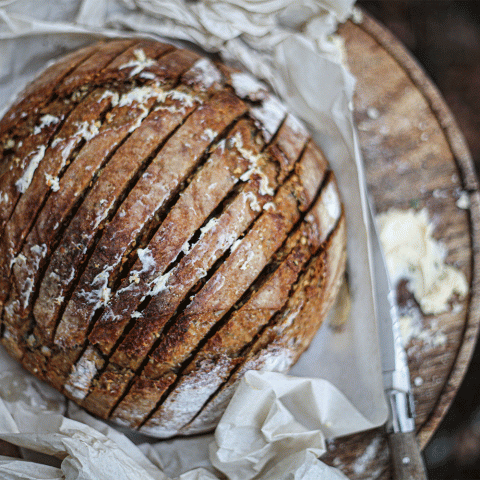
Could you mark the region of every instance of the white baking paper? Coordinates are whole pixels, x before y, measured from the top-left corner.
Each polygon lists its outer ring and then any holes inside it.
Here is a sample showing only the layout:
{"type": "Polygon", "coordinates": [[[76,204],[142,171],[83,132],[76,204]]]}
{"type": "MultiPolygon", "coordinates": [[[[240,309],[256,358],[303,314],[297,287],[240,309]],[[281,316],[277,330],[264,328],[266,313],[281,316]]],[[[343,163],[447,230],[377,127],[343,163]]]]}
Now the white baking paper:
{"type": "MultiPolygon", "coordinates": [[[[384,399],[368,258],[368,241],[364,215],[365,200],[361,161],[351,113],[354,80],[342,63],[343,50],[340,40],[333,35],[338,20],[347,19],[354,0],[264,0],[183,1],[165,0],[66,0],[57,1],[9,0],[0,2],[0,107],[7,108],[15,93],[50,61],[61,54],[105,36],[145,34],[198,45],[206,51],[220,53],[226,61],[233,62],[268,83],[296,114],[304,120],[325,152],[337,176],[347,215],[349,284],[352,300],[351,314],[342,331],[333,330],[325,323],[310,348],[302,357],[289,376],[265,372],[249,372],[241,384],[214,435],[158,442],[150,440],[137,448],[122,434],[70,404],[68,413],[63,397],[24,372],[0,349],[0,437],[24,447],[52,454],[61,459],[54,467],[38,467],[35,463],[0,458],[0,473],[15,478],[138,478],[212,479],[227,475],[230,479],[344,478],[341,473],[321,463],[317,458],[325,449],[324,439],[380,426],[386,419],[387,411],[384,399]]],[[[142,439],[134,436],[137,445],[142,439]]]]}

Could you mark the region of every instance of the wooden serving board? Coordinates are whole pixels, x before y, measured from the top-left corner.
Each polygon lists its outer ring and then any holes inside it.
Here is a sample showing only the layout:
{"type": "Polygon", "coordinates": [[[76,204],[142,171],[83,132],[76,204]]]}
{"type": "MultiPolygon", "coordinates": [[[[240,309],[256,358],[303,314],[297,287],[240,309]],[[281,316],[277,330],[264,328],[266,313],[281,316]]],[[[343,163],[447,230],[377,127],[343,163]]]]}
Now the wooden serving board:
{"type": "MultiPolygon", "coordinates": [[[[371,18],[364,14],[358,23],[348,22],[340,27],[339,31],[345,42],[349,66],[357,81],[355,104],[355,117],[366,168],[367,182],[379,213],[394,208],[419,210],[425,207],[435,226],[434,236],[446,246],[448,253],[446,262],[457,267],[466,275],[470,288],[468,298],[454,301],[450,312],[435,316],[422,316],[423,326],[432,342],[413,338],[407,348],[417,414],[417,437],[422,448],[426,445],[449,407],[460,385],[474,349],[478,334],[480,313],[479,253],[480,239],[480,200],[477,181],[470,153],[452,115],[438,91],[417,63],[393,35],[371,18]],[[463,191],[467,193],[470,203],[469,209],[459,208],[456,203],[463,191]]],[[[323,459],[329,464],[337,466],[351,479],[390,479],[390,461],[388,448],[382,429],[368,432],[336,440],[329,445],[329,451],[323,459]]]]}
{"type": "MultiPolygon", "coordinates": [[[[423,318],[425,328],[446,335],[446,342],[432,347],[415,338],[409,346],[408,353],[417,411],[418,440],[423,448],[438,426],[453,399],[465,373],[476,342],[480,321],[480,283],[476,272],[480,272],[480,200],[477,181],[470,155],[463,138],[440,94],[405,48],[384,28],[364,14],[360,23],[348,22],[339,29],[345,42],[349,65],[357,80],[355,111],[361,145],[366,165],[368,186],[373,194],[377,210],[381,212],[393,207],[419,209],[426,207],[435,225],[435,237],[442,240],[448,250],[447,262],[456,266],[464,272],[470,284],[470,295],[463,300],[455,302],[455,308],[445,314],[423,318]],[[471,203],[469,209],[460,209],[456,204],[461,192],[467,192],[471,203]]],[[[372,431],[339,439],[329,444],[329,451],[322,460],[339,468],[351,479],[390,478],[390,464],[388,448],[381,430],[372,431]]],[[[16,448],[0,443],[0,454],[18,455],[16,448]]]]}

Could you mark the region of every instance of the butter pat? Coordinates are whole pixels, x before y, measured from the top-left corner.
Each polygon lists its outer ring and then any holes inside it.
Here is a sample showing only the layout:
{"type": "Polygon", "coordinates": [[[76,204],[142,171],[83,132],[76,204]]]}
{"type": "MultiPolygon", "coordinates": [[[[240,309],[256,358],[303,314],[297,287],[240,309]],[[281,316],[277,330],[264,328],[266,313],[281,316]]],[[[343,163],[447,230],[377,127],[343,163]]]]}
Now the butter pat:
{"type": "Polygon", "coordinates": [[[449,265],[445,264],[446,248],[432,237],[433,227],[425,208],[417,213],[414,209],[404,210],[392,209],[387,212],[377,216],[380,240],[385,252],[387,267],[395,285],[401,279],[408,279],[408,288],[413,294],[424,314],[438,314],[449,310],[448,300],[456,293],[462,298],[468,293],[468,286],[464,273],[449,265]]]}

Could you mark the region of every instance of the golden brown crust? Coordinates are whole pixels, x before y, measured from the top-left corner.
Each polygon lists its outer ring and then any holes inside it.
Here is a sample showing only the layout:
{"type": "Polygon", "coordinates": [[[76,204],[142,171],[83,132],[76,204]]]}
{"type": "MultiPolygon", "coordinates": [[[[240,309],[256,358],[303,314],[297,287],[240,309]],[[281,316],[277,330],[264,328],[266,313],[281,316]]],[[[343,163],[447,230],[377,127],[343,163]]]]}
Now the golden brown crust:
{"type": "Polygon", "coordinates": [[[198,410],[224,381],[230,372],[242,360],[238,356],[254,337],[257,333],[284,304],[287,300],[293,285],[304,264],[310,257],[312,245],[300,240],[308,237],[300,229],[292,237],[298,242],[284,260],[244,305],[234,312],[228,320],[196,355],[183,371],[178,383],[154,413],[148,424],[162,425],[162,429],[167,427],[179,429],[191,420],[198,410]]]}
{"type": "Polygon", "coordinates": [[[7,169],[0,178],[0,191],[3,198],[7,198],[8,202],[1,202],[4,204],[0,210],[0,230],[2,233],[6,223],[10,217],[24,187],[17,185],[21,180],[24,173],[32,162],[38,161],[38,158],[43,156],[44,151],[51,142],[53,136],[61,125],[61,123],[71,110],[75,107],[75,103],[69,99],[64,100],[56,100],[48,107],[48,114],[57,121],[43,123],[41,119],[36,125],[32,125],[26,138],[23,138],[15,143],[14,152],[11,158],[7,169]]]}
{"type": "MultiPolygon", "coordinates": [[[[81,149],[71,166],[59,181],[57,190],[52,190],[35,223],[35,227],[31,229],[22,250],[22,254],[25,258],[25,266],[17,263],[13,266],[15,286],[21,291],[25,286],[27,282],[36,282],[38,278],[37,271],[43,267],[45,259],[50,253],[56,237],[71,213],[87,191],[91,183],[95,180],[104,164],[112,153],[128,134],[131,125],[128,123],[124,125],[118,124],[113,128],[100,127],[100,134],[93,138],[81,149]],[[47,250],[39,258],[37,245],[47,245],[47,250]]],[[[28,314],[29,309],[24,306],[19,314],[23,317],[28,314]]],[[[11,297],[9,302],[15,301],[11,297]]]]}
{"type": "MultiPolygon", "coordinates": [[[[165,97],[165,86],[154,83],[143,87],[136,87],[119,99],[119,106],[123,108],[118,116],[130,117],[133,132],[128,141],[123,144],[110,160],[65,232],[61,243],[53,255],[40,287],[39,295],[34,308],[35,321],[41,326],[41,331],[36,332],[50,338],[54,334],[57,317],[64,303],[60,300],[52,305],[50,300],[64,298],[80,272],[79,268],[86,257],[95,239],[95,234],[107,222],[110,211],[114,211],[141,169],[157,145],[149,131],[145,133],[139,129],[145,116],[158,100],[165,97]],[[64,255],[70,257],[68,264],[63,261],[64,255]]],[[[197,57],[181,51],[174,51],[162,57],[158,61],[169,78],[177,77],[192,64],[197,57]]]]}
{"type": "Polygon", "coordinates": [[[155,409],[158,400],[169,386],[175,379],[176,375],[172,374],[157,380],[140,376],[135,378],[131,386],[127,397],[115,408],[114,419],[116,423],[134,428],[140,425],[145,416],[145,412],[149,412],[155,409]]]}
{"type": "Polygon", "coordinates": [[[103,418],[108,417],[109,413],[124,390],[125,386],[129,384],[135,373],[125,369],[120,369],[113,364],[108,364],[101,376],[93,382],[93,388],[90,393],[80,404],[89,411],[103,418]]]}
{"type": "Polygon", "coordinates": [[[302,295],[297,298],[292,297],[288,311],[275,323],[267,328],[252,347],[251,352],[247,355],[243,371],[250,369],[263,369],[272,359],[279,358],[286,363],[285,370],[293,365],[308,346],[332,304],[341,282],[337,273],[345,268],[345,219],[342,214],[338,225],[328,240],[325,248],[321,256],[315,258],[312,264],[312,272],[303,282],[302,295]],[[290,315],[295,314],[295,322],[291,321],[290,315]]]}
{"type": "MultiPolygon", "coordinates": [[[[37,333],[47,339],[51,339],[54,333],[57,316],[60,311],[66,293],[78,275],[78,270],[92,245],[99,227],[107,221],[109,212],[113,209],[155,146],[146,141],[137,128],[127,142],[120,147],[106,166],[64,233],[61,242],[52,256],[39,290],[39,295],[34,308],[34,313],[36,321],[40,328],[37,333]],[[52,305],[52,299],[59,300],[52,305]],[[64,259],[69,258],[68,264],[64,259]]],[[[134,113],[136,109],[130,104],[128,114],[135,118],[134,113]]],[[[155,101],[152,97],[147,105],[151,108],[155,101]]],[[[142,112],[143,105],[137,107],[138,113],[142,112]]]]}
{"type": "MultiPolygon", "coordinates": [[[[65,387],[65,379],[75,372],[76,362],[82,353],[83,347],[79,347],[68,350],[58,349],[52,346],[48,359],[44,374],[47,380],[52,386],[68,395],[68,391],[64,389],[65,387]]],[[[103,366],[101,358],[96,352],[91,352],[87,347],[85,355],[88,361],[92,355],[94,355],[96,368],[100,368],[103,366]]]]}
{"type": "MultiPolygon", "coordinates": [[[[210,101],[199,107],[165,146],[160,153],[157,161],[151,164],[151,178],[160,179],[152,186],[148,177],[140,193],[150,195],[153,187],[163,193],[162,203],[169,200],[168,195],[174,194],[198,164],[203,153],[213,140],[208,136],[198,131],[198,126],[214,132],[215,136],[245,111],[245,105],[240,101],[236,101],[232,95],[224,92],[214,95],[210,101]]],[[[163,275],[165,269],[180,253],[184,244],[196,230],[192,225],[174,224],[170,222],[173,210],[166,218],[150,242],[146,253],[149,257],[142,261],[142,256],[137,260],[132,268],[133,277],[125,278],[112,301],[93,329],[89,339],[107,354],[113,345],[112,340],[112,330],[106,331],[109,326],[116,328],[116,320],[121,311],[123,320],[132,314],[145,295],[154,287],[159,276],[163,275]],[[176,234],[171,234],[173,228],[176,234]]]]}
{"type": "MultiPolygon", "coordinates": [[[[14,217],[10,225],[14,225],[13,231],[19,232],[17,219],[35,219],[35,214],[25,215],[23,206],[29,209],[28,196],[33,199],[33,205],[37,207],[43,203],[29,182],[37,182],[44,186],[44,176],[46,181],[55,182],[59,178],[51,171],[42,172],[43,166],[52,167],[48,157],[55,154],[54,142],[65,138],[65,143],[56,146],[56,157],[61,159],[60,165],[70,162],[64,148],[74,149],[71,139],[82,139],[81,135],[76,135],[68,131],[68,123],[76,129],[87,124],[89,114],[92,121],[87,128],[87,133],[99,115],[98,111],[84,112],[78,107],[59,132],[57,132],[72,108],[87,95],[92,86],[87,80],[101,76],[106,68],[117,59],[128,60],[128,56],[124,58],[121,54],[128,46],[138,44],[135,40],[102,43],[69,56],[57,65],[47,69],[47,78],[53,81],[53,76],[59,80],[69,71],[73,70],[57,89],[56,95],[62,97],[48,107],[48,113],[39,117],[38,124],[30,127],[34,133],[16,144],[14,154],[11,159],[12,167],[0,178],[0,191],[4,198],[9,198],[8,207],[1,209],[0,220],[2,228],[13,213],[14,217]],[[62,90],[67,85],[77,84],[83,79],[85,83],[69,97],[73,90],[62,90]],[[14,209],[22,191],[29,190],[21,199],[18,208],[14,209]],[[54,141],[52,136],[58,133],[54,141]],[[34,172],[36,177],[31,178],[34,172]]],[[[197,56],[179,52],[177,57],[169,58],[164,65],[173,65],[173,70],[161,68],[162,78],[167,74],[168,79],[175,79],[197,56]]],[[[15,235],[12,242],[12,232],[7,232],[3,237],[3,243],[8,245],[9,258],[6,258],[8,266],[1,265],[0,281],[8,281],[10,266],[18,252],[18,240],[22,241],[22,235],[15,235]]],[[[45,85],[42,74],[41,79],[34,81],[24,94],[24,102],[35,102],[38,96],[38,89],[46,95],[54,89],[57,85],[45,85]]],[[[3,283],[0,287],[0,302],[4,302],[8,296],[9,288],[3,283]]],[[[171,48],[161,44],[156,50],[157,54],[168,52],[171,48]]],[[[93,103],[93,106],[105,104],[105,98],[93,103]]],[[[123,73],[123,69],[117,70],[123,73]]]]}
{"type": "MultiPolygon", "coordinates": [[[[197,194],[202,193],[208,198],[215,195],[207,193],[214,177],[217,193],[222,193],[222,175],[227,174],[225,178],[228,190],[247,172],[251,162],[239,153],[235,145],[241,145],[240,149],[246,149],[254,155],[258,154],[258,145],[251,131],[251,125],[247,122],[241,121],[221,143],[212,154],[210,159],[192,180],[189,186],[163,223],[160,229],[150,243],[152,252],[155,247],[154,241],[157,236],[157,245],[164,245],[168,238],[177,237],[181,239],[178,246],[185,238],[180,235],[180,231],[192,232],[200,227],[202,223],[194,224],[194,218],[187,216],[187,224],[183,225],[181,218],[175,218],[177,210],[180,215],[195,206],[194,217],[196,210],[204,211],[201,218],[206,222],[205,207],[197,194]],[[164,224],[166,228],[162,230],[164,224]]],[[[128,334],[126,339],[112,356],[111,360],[118,362],[126,368],[137,368],[142,362],[143,357],[148,353],[159,334],[181,299],[177,297],[177,301],[168,301],[168,308],[158,317],[152,316],[148,306],[144,316],[149,322],[138,322],[128,334]]],[[[271,175],[275,172],[268,168],[268,161],[265,165],[265,172],[272,172],[267,182],[275,184],[271,175]]],[[[212,218],[203,229],[202,234],[211,229],[210,225],[218,220],[212,218]]],[[[261,200],[251,193],[257,209],[260,207],[261,200]]],[[[103,340],[96,343],[103,348],[113,343],[103,340]]],[[[193,255],[187,255],[184,263],[191,264],[193,255]]],[[[182,273],[182,264],[178,270],[170,272],[174,276],[182,273]]],[[[112,335],[111,330],[109,335],[104,337],[114,340],[119,335],[112,335]]],[[[198,265],[195,269],[198,279],[199,270],[198,265]]],[[[169,291],[170,286],[167,282],[165,291],[169,291]]],[[[163,289],[156,295],[162,295],[163,289]]]]}
{"type": "MultiPolygon", "coordinates": [[[[146,373],[155,379],[164,374],[164,368],[174,368],[187,358],[191,351],[204,337],[210,329],[241,297],[269,262],[274,252],[278,249],[285,239],[287,234],[299,218],[296,204],[288,193],[284,194],[283,186],[275,198],[276,211],[274,213],[266,212],[260,217],[255,226],[244,238],[236,249],[225,261],[185,309],[183,313],[169,331],[164,341],[151,355],[151,359],[146,368],[146,373]],[[222,296],[217,294],[219,288],[222,288],[222,296]]],[[[284,190],[289,190],[290,185],[284,190]]]]}
{"type": "MultiPolygon", "coordinates": [[[[132,45],[122,53],[112,60],[94,80],[95,84],[101,85],[107,83],[125,81],[132,78],[135,78],[146,83],[153,78],[164,78],[165,75],[164,70],[161,66],[163,62],[157,62],[161,57],[176,50],[173,46],[152,40],[141,40],[129,44],[132,45]],[[156,62],[152,62],[151,59],[156,59],[156,62]]],[[[177,75],[176,71],[171,70],[170,74],[173,79],[177,75]]],[[[183,71],[183,65],[180,70],[183,71]]]]}
{"type": "MultiPolygon", "coordinates": [[[[204,233],[209,233],[206,227],[212,220],[216,223],[221,221],[209,217],[213,211],[228,194],[248,168],[247,163],[235,150],[230,150],[225,146],[230,139],[240,135],[244,138],[251,136],[251,122],[242,119],[221,144],[214,149],[207,163],[194,177],[169,215],[170,221],[167,225],[169,233],[179,227],[186,230],[192,225],[196,225],[195,229],[203,228],[204,233]],[[199,215],[199,219],[195,222],[194,217],[199,215]]],[[[164,289],[152,298],[139,319],[111,357],[111,361],[128,368],[138,368],[158,336],[162,331],[162,326],[167,322],[187,293],[190,287],[203,277],[219,256],[221,252],[212,252],[215,256],[208,257],[205,253],[199,258],[193,245],[191,252],[186,249],[191,247],[188,243],[181,262],[171,269],[164,289]],[[174,284],[183,289],[184,295],[180,294],[179,288],[175,289],[175,298],[172,294],[174,284]],[[195,264],[197,260],[203,260],[202,266],[195,264]],[[178,276],[182,276],[186,280],[178,282],[178,276]],[[157,305],[160,300],[162,306],[157,305]],[[185,270],[190,271],[190,276],[185,270]]],[[[217,224],[214,229],[218,230],[217,224]]]]}
{"type": "Polygon", "coordinates": [[[311,339],[334,296],[344,264],[344,240],[342,211],[335,180],[321,151],[312,142],[306,129],[261,84],[246,92],[243,74],[190,52],[147,39],[103,41],[46,70],[45,79],[33,82],[25,95],[0,123],[0,200],[7,198],[0,220],[4,234],[0,238],[0,299],[2,307],[2,344],[24,367],[97,415],[160,437],[209,429],[247,366],[265,368],[278,352],[288,358],[276,369],[292,364],[311,339]],[[25,106],[28,118],[15,129],[12,121],[25,106]]]}

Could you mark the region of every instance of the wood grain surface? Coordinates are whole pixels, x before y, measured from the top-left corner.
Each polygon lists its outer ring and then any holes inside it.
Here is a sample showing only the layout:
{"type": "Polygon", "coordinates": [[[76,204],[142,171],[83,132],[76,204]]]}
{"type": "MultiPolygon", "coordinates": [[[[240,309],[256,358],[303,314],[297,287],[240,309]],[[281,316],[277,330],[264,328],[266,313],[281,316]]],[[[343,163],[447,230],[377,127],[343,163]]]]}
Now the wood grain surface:
{"type": "MultiPolygon", "coordinates": [[[[417,413],[417,438],[423,449],[448,409],[463,378],[477,340],[479,323],[479,280],[477,276],[479,261],[479,202],[478,185],[470,153],[452,115],[438,91],[419,65],[399,42],[384,28],[365,14],[360,23],[347,22],[339,31],[345,42],[350,69],[357,79],[355,113],[361,145],[366,167],[367,181],[378,211],[383,212],[393,208],[420,210],[425,207],[434,225],[434,237],[442,242],[448,250],[446,262],[459,268],[465,275],[470,286],[470,294],[464,299],[455,299],[447,314],[422,316],[422,326],[431,342],[413,337],[407,348],[417,413]],[[468,209],[458,207],[457,202],[462,194],[468,195],[470,204],[468,209]]],[[[331,441],[324,461],[338,467],[351,479],[391,479],[390,454],[382,429],[331,441]]],[[[412,304],[414,298],[402,287],[399,291],[399,302],[412,304]]]]}
{"type": "MultiPolygon", "coordinates": [[[[368,184],[374,198],[377,210],[381,212],[393,208],[426,208],[435,225],[434,236],[443,242],[448,251],[447,263],[454,265],[464,272],[470,284],[470,295],[462,300],[457,300],[450,311],[442,315],[422,317],[424,327],[434,336],[440,334],[443,341],[430,344],[414,338],[407,348],[417,410],[417,434],[420,445],[424,447],[437,427],[452,401],[465,373],[478,336],[480,289],[479,279],[480,201],[478,185],[469,151],[454,119],[438,91],[417,63],[391,34],[368,16],[364,15],[360,23],[347,22],[339,31],[345,42],[349,65],[357,80],[357,92],[355,102],[355,114],[366,167],[368,184]],[[469,208],[464,209],[457,207],[457,201],[462,192],[467,192],[470,202],[469,208]]],[[[329,442],[329,451],[323,458],[326,462],[339,468],[351,479],[388,479],[391,475],[389,450],[382,430],[378,429],[329,442]]],[[[15,451],[0,443],[0,453],[14,455],[15,451]]],[[[403,301],[412,301],[408,294],[402,291],[403,301]]]]}

